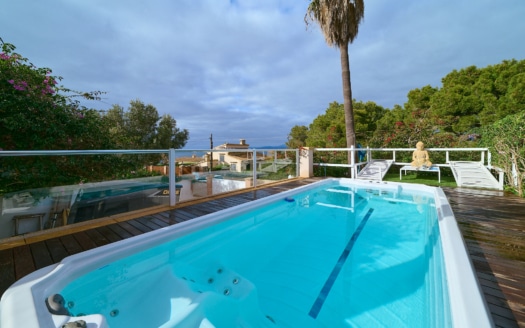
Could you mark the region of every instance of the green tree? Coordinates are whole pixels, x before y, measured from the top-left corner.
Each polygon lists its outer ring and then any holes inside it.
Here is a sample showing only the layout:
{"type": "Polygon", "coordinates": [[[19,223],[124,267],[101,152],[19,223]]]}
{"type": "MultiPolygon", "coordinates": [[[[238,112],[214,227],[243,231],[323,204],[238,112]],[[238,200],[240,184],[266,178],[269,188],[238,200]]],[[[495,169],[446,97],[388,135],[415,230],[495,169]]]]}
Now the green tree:
{"type": "Polygon", "coordinates": [[[344,106],[336,102],[334,102],[329,105],[324,114],[317,116],[310,125],[307,135],[306,145],[310,147],[329,148],[343,148],[346,146],[345,129],[345,119],[344,106]]]}
{"type": "MultiPolygon", "coordinates": [[[[337,102],[332,102],[326,110],[324,114],[318,115],[310,125],[308,129],[300,130],[306,132],[306,138],[304,141],[304,145],[312,147],[329,147],[346,148],[346,137],[345,114],[344,105],[337,102]]],[[[377,127],[377,123],[388,111],[382,107],[371,101],[365,102],[353,100],[355,116],[359,119],[355,127],[356,135],[358,136],[357,140],[364,144],[368,144],[372,138],[373,134],[377,127]]],[[[290,135],[298,135],[298,131],[292,131],[290,135]]]]}
{"type": "MultiPolygon", "coordinates": [[[[307,26],[314,21],[318,23],[324,35],[326,41],[328,45],[338,47],[340,52],[344,102],[346,145],[347,147],[356,146],[356,137],[354,125],[354,117],[352,99],[349,56],[348,49],[349,44],[353,42],[357,35],[359,26],[364,16],[364,0],[311,0],[305,18],[307,26]]],[[[349,152],[348,158],[350,162],[351,155],[349,152]]]]}
{"type": "Polygon", "coordinates": [[[153,149],[155,143],[157,131],[157,124],[160,118],[156,108],[152,104],[145,105],[142,101],[138,100],[131,101],[127,112],[124,113],[125,125],[125,130],[129,141],[128,148],[135,149],[153,149]]]}
{"type": "Polygon", "coordinates": [[[431,97],[430,106],[433,116],[441,120],[440,130],[453,133],[457,135],[465,135],[474,129],[491,124],[507,116],[525,110],[525,98],[522,91],[525,87],[525,61],[506,60],[499,64],[479,69],[472,65],[459,71],[455,70],[445,76],[442,80],[443,86],[431,97]]]}
{"type": "Polygon", "coordinates": [[[525,111],[525,71],[512,76],[509,80],[507,91],[503,97],[501,102],[502,104],[499,109],[500,113],[497,117],[504,117],[510,114],[525,111]]]}
{"type": "Polygon", "coordinates": [[[294,149],[301,147],[306,146],[306,141],[308,134],[308,127],[301,125],[302,126],[297,125],[293,127],[292,127],[291,131],[288,136],[288,140],[285,145],[289,148],[294,149]]]}
{"type": "MultiPolygon", "coordinates": [[[[108,127],[109,132],[116,147],[120,149],[158,149],[181,148],[185,145],[189,137],[189,133],[187,129],[181,129],[177,127],[176,120],[168,114],[159,117],[157,110],[152,104],[145,105],[142,101],[138,100],[131,101],[127,110],[118,105],[113,105],[111,109],[107,111],[103,118],[105,123],[108,127]]],[[[128,162],[133,164],[138,168],[145,163],[155,164],[164,156],[160,155],[139,155],[129,156],[128,162]]]]}
{"type": "Polygon", "coordinates": [[[411,131],[410,126],[412,125],[413,119],[410,111],[404,109],[397,104],[393,109],[388,111],[377,121],[376,125],[377,127],[370,143],[372,147],[388,147],[392,148],[401,147],[406,148],[409,142],[411,131]]]}
{"type": "Polygon", "coordinates": [[[387,113],[386,109],[372,101],[363,102],[353,100],[353,106],[355,114],[355,121],[356,141],[364,145],[369,145],[373,136],[374,131],[376,131],[377,127],[377,122],[387,113]]]}
{"type": "Polygon", "coordinates": [[[157,110],[152,104],[145,105],[142,101],[138,100],[131,101],[128,110],[118,105],[113,105],[111,109],[106,112],[103,118],[105,124],[114,143],[118,149],[157,149],[180,148],[184,147],[189,137],[189,133],[187,129],[181,129],[177,127],[176,121],[171,115],[166,114],[159,118],[157,110]]]}
{"type": "Polygon", "coordinates": [[[131,142],[128,137],[126,127],[126,123],[125,112],[124,108],[118,105],[113,105],[105,114],[102,119],[104,123],[107,127],[108,132],[114,144],[116,149],[127,149],[131,142]]]}
{"type": "Polygon", "coordinates": [[[510,115],[488,126],[484,126],[481,130],[482,135],[480,144],[490,149],[494,166],[502,168],[504,170],[508,186],[515,190],[522,197],[524,196],[525,170],[525,110],[517,114],[510,115]]]}
{"type": "Polygon", "coordinates": [[[447,75],[442,81],[443,85],[442,89],[434,95],[433,108],[434,114],[442,118],[445,122],[447,131],[458,133],[465,133],[479,125],[478,115],[483,108],[483,102],[475,91],[475,86],[481,72],[474,66],[471,66],[459,71],[455,70],[447,75]]]}
{"type": "Polygon", "coordinates": [[[404,108],[410,110],[429,109],[431,105],[431,100],[434,95],[439,89],[427,85],[420,89],[418,88],[412,90],[407,94],[408,100],[406,104],[405,102],[404,108]]]}
{"type": "MultiPolygon", "coordinates": [[[[80,106],[75,97],[82,97],[96,100],[100,92],[83,93],[70,90],[57,84],[62,78],[53,76],[49,68],[38,68],[31,64],[27,59],[16,53],[13,45],[4,42],[0,39],[2,50],[0,57],[0,149],[9,150],[52,150],[105,149],[112,148],[111,140],[100,122],[100,116],[97,111],[80,106]]],[[[84,176],[95,176],[105,170],[94,170],[102,161],[93,157],[85,157],[81,159],[76,157],[43,156],[45,157],[15,157],[1,158],[0,183],[4,192],[43,186],[57,185],[72,181],[76,183],[84,176]]]]}
{"type": "Polygon", "coordinates": [[[1,49],[0,58],[0,148],[7,150],[18,150],[83,149],[105,144],[108,140],[95,122],[99,119],[98,112],[80,106],[72,97],[83,96],[87,98],[95,98],[97,93],[84,93],[74,92],[57,84],[62,79],[51,75],[51,70],[47,68],[38,68],[33,65],[25,58],[14,52],[15,47],[7,43],[3,43],[0,38],[1,49]]]}
{"type": "Polygon", "coordinates": [[[189,133],[187,129],[182,130],[177,127],[176,120],[168,114],[164,114],[159,124],[155,147],[155,149],[163,149],[174,148],[176,149],[184,147],[189,137],[189,133]]]}

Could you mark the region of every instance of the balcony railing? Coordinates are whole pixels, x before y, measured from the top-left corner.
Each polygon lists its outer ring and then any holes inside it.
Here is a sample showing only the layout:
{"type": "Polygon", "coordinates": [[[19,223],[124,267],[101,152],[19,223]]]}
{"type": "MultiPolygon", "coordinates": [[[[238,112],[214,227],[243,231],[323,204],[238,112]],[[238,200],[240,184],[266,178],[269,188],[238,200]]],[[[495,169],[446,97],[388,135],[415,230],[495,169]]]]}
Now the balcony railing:
{"type": "MultiPolygon", "coordinates": [[[[333,167],[350,168],[351,176],[354,179],[359,169],[374,160],[391,160],[393,165],[403,166],[410,165],[414,148],[352,148],[315,148],[313,165],[320,167],[333,167]],[[348,153],[351,153],[350,162],[347,161],[348,153]],[[364,158],[361,162],[358,158],[364,158]],[[359,156],[359,153],[365,155],[359,156]]],[[[450,161],[478,161],[488,168],[499,170],[491,165],[491,155],[488,148],[425,148],[431,155],[431,160],[433,165],[441,167],[450,167],[450,161]]]]}
{"type": "MultiPolygon", "coordinates": [[[[57,227],[160,205],[175,206],[177,203],[225,192],[247,188],[251,188],[267,183],[298,176],[298,151],[291,149],[256,149],[184,150],[166,149],[164,150],[101,150],[69,151],[0,151],[0,174],[9,175],[11,168],[4,164],[8,157],[15,157],[19,159],[42,156],[69,159],[90,156],[100,159],[113,156],[125,158],[138,155],[146,158],[153,155],[164,158],[164,163],[143,163],[142,169],[156,172],[153,176],[141,177],[134,177],[132,171],[124,178],[116,179],[108,176],[98,181],[88,180],[66,185],[50,185],[32,189],[24,188],[5,193],[5,186],[0,186],[0,239],[57,227]],[[220,161],[220,154],[234,154],[228,163],[220,161]],[[194,157],[196,161],[180,161],[184,158],[194,157]]],[[[41,172],[35,176],[46,176],[45,172],[41,172]]],[[[31,173],[39,169],[35,165],[31,173]]]]}
{"type": "MultiPolygon", "coordinates": [[[[122,159],[128,156],[152,156],[163,157],[165,163],[144,163],[142,168],[158,172],[154,176],[135,177],[130,173],[126,178],[115,179],[108,176],[98,181],[80,181],[74,184],[55,184],[36,189],[23,188],[8,192],[0,185],[1,214],[0,219],[0,239],[46,229],[73,224],[84,221],[156,206],[173,206],[180,202],[246,188],[253,188],[263,184],[289,178],[314,176],[314,167],[321,168],[335,167],[344,168],[353,179],[359,170],[373,160],[389,160],[394,165],[410,165],[413,148],[353,148],[254,149],[203,149],[181,150],[170,149],[158,150],[106,150],[64,151],[0,151],[0,174],[8,174],[4,161],[9,157],[23,158],[28,157],[50,156],[68,158],[90,156],[98,156],[99,162],[103,156],[117,156],[122,159]]],[[[490,151],[486,148],[428,148],[432,161],[435,166],[447,167],[451,161],[477,161],[492,170],[490,151]]]]}

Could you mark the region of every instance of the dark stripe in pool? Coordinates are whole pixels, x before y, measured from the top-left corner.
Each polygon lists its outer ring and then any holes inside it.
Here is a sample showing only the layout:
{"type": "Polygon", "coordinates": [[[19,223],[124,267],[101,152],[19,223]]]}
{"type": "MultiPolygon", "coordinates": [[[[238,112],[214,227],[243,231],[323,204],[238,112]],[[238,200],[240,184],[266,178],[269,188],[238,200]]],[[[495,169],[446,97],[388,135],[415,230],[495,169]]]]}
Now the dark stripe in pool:
{"type": "Polygon", "coordinates": [[[358,227],[353,234],[343,251],[329,276],[320,292],[316,300],[310,309],[309,314],[312,318],[316,319],[330,291],[355,243],[361,232],[366,224],[374,209],[370,208],[365,216],[362,220],[358,227]]]}

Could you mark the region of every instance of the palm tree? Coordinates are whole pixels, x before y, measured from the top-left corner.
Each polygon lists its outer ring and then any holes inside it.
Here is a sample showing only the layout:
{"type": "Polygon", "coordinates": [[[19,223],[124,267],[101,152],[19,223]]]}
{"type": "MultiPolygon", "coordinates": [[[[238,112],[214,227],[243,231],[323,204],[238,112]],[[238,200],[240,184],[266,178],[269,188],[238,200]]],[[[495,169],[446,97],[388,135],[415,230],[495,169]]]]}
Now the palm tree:
{"type": "MultiPolygon", "coordinates": [[[[364,0],[311,0],[305,16],[305,21],[308,27],[313,21],[318,23],[329,46],[339,47],[340,52],[343,88],[345,119],[345,126],[347,147],[355,146],[356,142],[355,137],[354,119],[353,110],[349,60],[348,47],[354,40],[358,33],[358,27],[364,15],[364,0]]],[[[349,153],[348,158],[350,163],[351,153],[349,153]]]]}

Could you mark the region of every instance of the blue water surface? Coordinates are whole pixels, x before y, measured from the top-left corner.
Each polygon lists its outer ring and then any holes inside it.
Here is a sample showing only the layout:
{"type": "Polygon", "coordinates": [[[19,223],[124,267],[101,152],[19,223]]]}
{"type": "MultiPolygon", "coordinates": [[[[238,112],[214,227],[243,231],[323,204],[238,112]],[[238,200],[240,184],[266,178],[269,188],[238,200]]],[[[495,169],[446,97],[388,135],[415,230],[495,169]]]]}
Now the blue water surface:
{"type": "Polygon", "coordinates": [[[77,279],[61,291],[71,312],[76,315],[101,313],[112,327],[414,327],[447,327],[451,325],[447,291],[436,212],[432,195],[420,192],[410,194],[399,188],[363,188],[334,184],[299,194],[183,237],[104,266],[77,279]]]}

